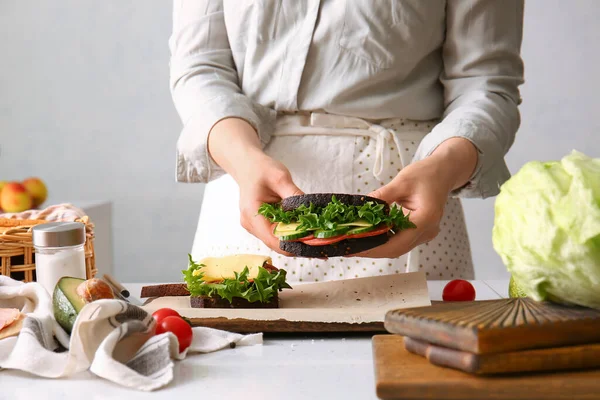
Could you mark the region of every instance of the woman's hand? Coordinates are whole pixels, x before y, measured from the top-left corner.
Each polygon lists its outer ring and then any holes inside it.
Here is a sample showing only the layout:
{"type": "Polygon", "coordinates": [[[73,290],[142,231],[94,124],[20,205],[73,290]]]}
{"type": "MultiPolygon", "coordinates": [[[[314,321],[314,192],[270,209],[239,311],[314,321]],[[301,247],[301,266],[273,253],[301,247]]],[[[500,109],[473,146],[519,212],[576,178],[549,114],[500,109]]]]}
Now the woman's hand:
{"type": "Polygon", "coordinates": [[[272,224],[265,218],[257,213],[263,202],[270,203],[276,203],[287,197],[304,193],[294,184],[290,173],[286,167],[280,162],[263,154],[257,156],[249,161],[247,172],[238,182],[240,190],[240,207],[241,225],[249,232],[261,240],[274,251],[284,255],[290,256],[292,255],[279,249],[279,239],[272,234],[272,224]]]}
{"type": "Polygon", "coordinates": [[[402,169],[390,183],[371,193],[371,196],[384,200],[390,204],[394,202],[402,206],[405,212],[410,212],[410,219],[417,227],[396,233],[385,245],[354,255],[359,257],[380,258],[397,258],[407,253],[415,247],[423,243],[430,241],[436,237],[440,230],[440,223],[444,213],[445,204],[451,191],[460,187],[467,183],[475,168],[478,157],[476,147],[465,139],[452,138],[441,144],[430,156],[425,159],[409,165],[402,169]]]}
{"type": "Polygon", "coordinates": [[[243,120],[231,118],[223,120],[214,126],[209,136],[209,151],[214,160],[227,172],[231,175],[238,185],[240,190],[240,223],[247,231],[265,243],[269,248],[283,255],[292,256],[279,249],[279,241],[272,233],[272,224],[257,212],[263,202],[271,203],[278,202],[283,198],[304,193],[293,183],[290,172],[282,163],[268,156],[262,151],[258,137],[252,126],[243,120]]]}

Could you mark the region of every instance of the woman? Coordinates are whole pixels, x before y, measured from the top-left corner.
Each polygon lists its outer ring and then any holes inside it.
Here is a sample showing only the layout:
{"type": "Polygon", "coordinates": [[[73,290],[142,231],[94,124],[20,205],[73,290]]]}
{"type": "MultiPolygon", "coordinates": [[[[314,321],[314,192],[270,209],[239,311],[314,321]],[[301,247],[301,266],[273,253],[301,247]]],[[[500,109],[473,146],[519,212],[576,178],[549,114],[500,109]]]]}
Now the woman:
{"type": "Polygon", "coordinates": [[[511,146],[520,123],[518,107],[520,103],[519,85],[523,83],[523,65],[520,55],[524,0],[377,0],[306,0],[176,0],[171,40],[171,88],[174,102],[184,124],[177,148],[177,180],[183,182],[210,182],[206,187],[192,254],[194,258],[246,252],[272,255],[277,266],[287,269],[291,281],[321,281],[424,270],[429,279],[474,278],[474,273],[460,198],[486,198],[497,194],[500,186],[510,175],[503,158],[511,146]],[[389,243],[353,257],[324,260],[295,258],[281,251],[267,221],[256,213],[260,204],[302,193],[330,192],[368,194],[407,207],[417,228],[395,235],[389,243]]]}

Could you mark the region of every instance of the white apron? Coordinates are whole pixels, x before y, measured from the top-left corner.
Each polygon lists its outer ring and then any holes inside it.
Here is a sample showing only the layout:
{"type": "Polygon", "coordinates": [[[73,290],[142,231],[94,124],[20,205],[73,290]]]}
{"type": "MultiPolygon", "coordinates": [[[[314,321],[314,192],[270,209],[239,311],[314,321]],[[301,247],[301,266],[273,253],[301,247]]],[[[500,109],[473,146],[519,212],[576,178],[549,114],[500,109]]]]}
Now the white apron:
{"type": "MultiPolygon", "coordinates": [[[[400,119],[388,120],[374,124],[357,118],[315,113],[310,114],[279,115],[273,137],[265,149],[266,154],[282,162],[289,169],[295,184],[305,193],[327,192],[332,193],[366,194],[390,182],[402,168],[410,163],[421,140],[432,129],[435,122],[422,122],[400,119]]],[[[206,185],[196,233],[191,254],[195,260],[203,257],[245,253],[268,255],[273,258],[275,266],[286,270],[290,281],[314,282],[418,271],[424,271],[429,280],[474,279],[474,273],[468,237],[461,202],[454,198],[448,199],[439,235],[433,240],[417,247],[408,254],[394,259],[376,259],[349,257],[331,258],[327,260],[287,257],[274,252],[240,226],[239,190],[235,181],[227,174],[206,185]]]]}

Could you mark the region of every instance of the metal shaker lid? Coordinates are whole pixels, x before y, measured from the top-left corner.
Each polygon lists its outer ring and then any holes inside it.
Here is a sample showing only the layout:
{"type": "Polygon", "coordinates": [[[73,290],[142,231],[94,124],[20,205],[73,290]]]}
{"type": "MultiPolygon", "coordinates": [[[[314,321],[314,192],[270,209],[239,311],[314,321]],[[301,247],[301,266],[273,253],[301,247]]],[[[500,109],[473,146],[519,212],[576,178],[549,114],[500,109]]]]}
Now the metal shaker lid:
{"type": "Polygon", "coordinates": [[[41,247],[63,247],[80,245],[85,243],[86,237],[84,224],[79,222],[52,222],[34,226],[32,229],[32,237],[34,246],[41,247]]]}

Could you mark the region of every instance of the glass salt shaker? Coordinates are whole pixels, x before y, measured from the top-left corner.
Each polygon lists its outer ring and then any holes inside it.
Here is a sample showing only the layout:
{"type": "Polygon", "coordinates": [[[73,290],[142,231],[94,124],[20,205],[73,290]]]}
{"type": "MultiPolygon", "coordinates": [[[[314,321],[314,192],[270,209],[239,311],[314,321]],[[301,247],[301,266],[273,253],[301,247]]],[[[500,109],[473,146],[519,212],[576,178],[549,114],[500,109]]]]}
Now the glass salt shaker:
{"type": "Polygon", "coordinates": [[[36,279],[48,292],[52,296],[55,286],[60,279],[65,276],[77,278],[86,279],[86,271],[84,245],[86,240],[85,225],[79,222],[53,222],[34,226],[32,230],[32,238],[35,251],[36,279]]]}

